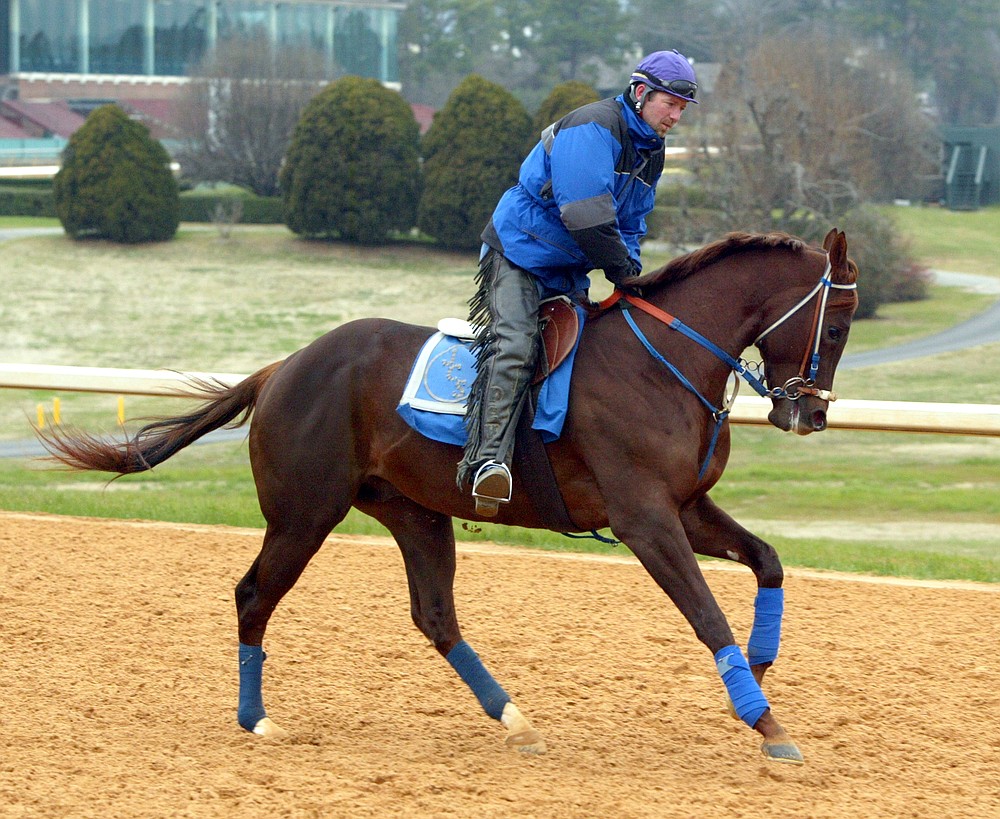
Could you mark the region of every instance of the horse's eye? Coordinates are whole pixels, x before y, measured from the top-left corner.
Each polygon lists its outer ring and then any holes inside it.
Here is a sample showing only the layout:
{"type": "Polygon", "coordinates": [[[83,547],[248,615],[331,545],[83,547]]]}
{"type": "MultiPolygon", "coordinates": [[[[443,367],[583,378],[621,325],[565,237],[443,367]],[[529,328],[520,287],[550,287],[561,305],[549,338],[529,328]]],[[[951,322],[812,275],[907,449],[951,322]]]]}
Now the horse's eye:
{"type": "Polygon", "coordinates": [[[834,326],[828,327],[828,335],[831,340],[835,341],[839,340],[843,336],[843,332],[841,328],[834,326]]]}

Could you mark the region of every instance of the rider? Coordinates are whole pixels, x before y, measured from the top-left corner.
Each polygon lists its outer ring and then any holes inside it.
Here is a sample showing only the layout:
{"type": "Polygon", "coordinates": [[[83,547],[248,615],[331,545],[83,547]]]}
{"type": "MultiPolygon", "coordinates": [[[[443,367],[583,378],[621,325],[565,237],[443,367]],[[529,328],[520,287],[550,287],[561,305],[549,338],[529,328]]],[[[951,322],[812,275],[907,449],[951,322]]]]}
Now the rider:
{"type": "Polygon", "coordinates": [[[547,127],[521,166],[518,183],[503,194],[484,232],[477,293],[470,302],[470,323],[480,328],[476,343],[478,370],[466,414],[467,440],[464,456],[457,469],[460,490],[471,480],[478,513],[493,517],[501,503],[510,501],[512,480],[510,470],[517,419],[535,366],[538,343],[537,319],[540,299],[563,295],[586,302],[590,271],[599,268],[616,287],[627,289],[629,280],[641,274],[639,241],[646,233],[645,216],[653,209],[656,186],[663,168],[666,133],[677,123],[688,103],[696,102],[697,79],[688,59],[675,50],[654,52],[643,58],[632,73],[626,93],[584,106],[547,127]]]}

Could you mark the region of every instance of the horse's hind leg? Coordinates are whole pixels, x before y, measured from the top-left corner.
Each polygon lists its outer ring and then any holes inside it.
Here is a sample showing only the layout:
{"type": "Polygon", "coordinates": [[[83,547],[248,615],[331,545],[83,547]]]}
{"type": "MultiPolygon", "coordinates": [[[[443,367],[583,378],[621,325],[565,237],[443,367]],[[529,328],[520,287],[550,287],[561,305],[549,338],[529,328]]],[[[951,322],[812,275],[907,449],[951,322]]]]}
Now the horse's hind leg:
{"type": "Polygon", "coordinates": [[[461,636],[454,605],[453,587],[456,563],[454,534],[451,517],[434,512],[401,495],[394,495],[388,498],[357,502],[358,508],[374,517],[389,529],[401,550],[406,570],[413,622],[455,670],[477,698],[487,715],[501,722],[508,732],[505,744],[522,752],[540,754],[546,751],[545,741],[520,712],[483,664],[476,653],[461,636]]]}
{"type": "Polygon", "coordinates": [[[286,732],[267,717],[262,698],[262,669],[265,656],[262,643],[269,618],[282,598],[292,587],[310,560],[321,546],[334,524],[307,528],[299,522],[291,524],[268,523],[261,550],[248,571],[237,585],[235,594],[238,617],[240,680],[238,722],[245,729],[259,735],[271,737],[283,736],[286,732]]]}

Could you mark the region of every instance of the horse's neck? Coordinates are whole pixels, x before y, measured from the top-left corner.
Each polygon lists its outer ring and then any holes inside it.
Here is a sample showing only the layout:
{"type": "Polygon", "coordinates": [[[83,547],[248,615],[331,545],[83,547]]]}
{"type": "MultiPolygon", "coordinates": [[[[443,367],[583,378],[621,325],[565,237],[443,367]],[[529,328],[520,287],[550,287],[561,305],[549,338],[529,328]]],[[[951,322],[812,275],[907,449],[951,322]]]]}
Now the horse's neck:
{"type": "Polygon", "coordinates": [[[649,297],[652,302],[733,355],[738,356],[756,337],[764,305],[773,292],[773,278],[767,275],[769,269],[766,265],[746,261],[742,264],[717,263],[669,285],[649,297]]]}

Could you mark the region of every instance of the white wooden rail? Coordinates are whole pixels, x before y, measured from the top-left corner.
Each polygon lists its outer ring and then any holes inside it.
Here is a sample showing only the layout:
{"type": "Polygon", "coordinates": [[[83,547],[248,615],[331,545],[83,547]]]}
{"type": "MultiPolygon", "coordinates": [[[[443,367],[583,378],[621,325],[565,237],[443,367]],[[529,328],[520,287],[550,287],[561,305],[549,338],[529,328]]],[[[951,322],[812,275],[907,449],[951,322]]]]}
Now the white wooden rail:
{"type": "MultiPolygon", "coordinates": [[[[1000,405],[881,401],[841,399],[831,405],[828,414],[829,428],[834,429],[954,434],[1000,437],[1000,405]]],[[[214,379],[226,384],[234,384],[245,378],[246,374],[191,372],[41,365],[0,364],[0,388],[74,392],[92,392],[128,395],[162,396],[176,394],[190,377],[214,379]]],[[[766,425],[771,401],[754,396],[742,396],[737,398],[730,417],[735,424],[766,425]]]]}
{"type": "Polygon", "coordinates": [[[215,379],[229,385],[235,384],[244,379],[246,374],[191,372],[177,372],[169,370],[154,370],[45,365],[0,364],[0,388],[7,388],[75,392],[90,392],[129,395],[161,396],[174,394],[183,388],[190,378],[215,379]]]}

